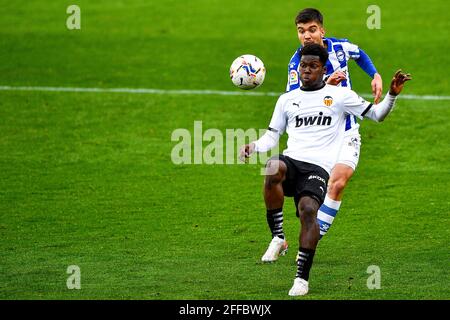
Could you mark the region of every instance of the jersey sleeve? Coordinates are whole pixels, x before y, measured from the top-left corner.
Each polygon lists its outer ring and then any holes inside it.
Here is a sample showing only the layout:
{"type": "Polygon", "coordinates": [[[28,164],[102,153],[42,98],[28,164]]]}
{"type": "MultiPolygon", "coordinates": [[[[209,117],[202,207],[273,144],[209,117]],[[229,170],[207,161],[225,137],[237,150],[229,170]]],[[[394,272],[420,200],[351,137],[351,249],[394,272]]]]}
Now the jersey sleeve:
{"type": "Polygon", "coordinates": [[[300,57],[299,50],[296,50],[291,59],[288,66],[288,79],[286,88],[286,92],[293,91],[291,90],[298,89],[300,86],[298,70],[298,67],[300,59],[300,57]]]}
{"type": "Polygon", "coordinates": [[[375,66],[369,56],[361,49],[359,50],[360,54],[360,57],[354,61],[356,61],[356,62],[362,70],[363,70],[372,78],[374,78],[374,74],[377,73],[377,70],[375,66]]]}
{"type": "Polygon", "coordinates": [[[287,119],[285,114],[284,111],[284,101],[283,96],[280,96],[275,106],[274,110],[268,129],[270,131],[278,133],[281,136],[285,131],[287,123],[287,119]]]}
{"type": "Polygon", "coordinates": [[[347,56],[351,59],[355,60],[359,67],[372,78],[373,78],[375,73],[377,73],[377,72],[376,68],[371,59],[366,53],[355,44],[354,44],[347,41],[346,42],[342,42],[342,46],[347,56]]]}
{"type": "MultiPolygon", "coordinates": [[[[343,50],[344,50],[346,55],[351,59],[356,60],[360,57],[360,50],[358,46],[357,45],[347,41],[345,41],[341,43],[342,45],[343,50]]],[[[346,40],[348,39],[343,39],[346,40]]]]}
{"type": "Polygon", "coordinates": [[[344,97],[343,106],[344,104],[344,111],[349,114],[353,115],[359,118],[359,119],[363,119],[364,115],[371,109],[372,105],[373,104],[369,102],[364,99],[365,98],[360,97],[357,93],[352,90],[346,90],[344,97]]]}

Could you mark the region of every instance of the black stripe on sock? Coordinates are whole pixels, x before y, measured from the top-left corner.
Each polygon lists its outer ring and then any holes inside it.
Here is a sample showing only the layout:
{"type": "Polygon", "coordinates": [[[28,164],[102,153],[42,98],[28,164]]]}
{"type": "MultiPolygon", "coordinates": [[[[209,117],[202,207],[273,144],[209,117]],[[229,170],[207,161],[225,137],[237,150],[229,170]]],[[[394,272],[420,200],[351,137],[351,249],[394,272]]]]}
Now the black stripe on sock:
{"type": "Polygon", "coordinates": [[[308,281],[309,277],[310,270],[312,266],[315,251],[314,249],[300,248],[299,251],[299,257],[303,257],[303,258],[307,259],[305,260],[299,258],[297,262],[297,272],[296,276],[305,280],[308,281]]]}
{"type": "Polygon", "coordinates": [[[282,212],[282,208],[277,208],[279,209],[265,209],[267,210],[267,214],[275,214],[281,212],[282,212]]]}
{"type": "Polygon", "coordinates": [[[273,237],[277,236],[278,237],[282,239],[284,239],[285,238],[281,223],[284,219],[278,220],[284,216],[281,215],[276,217],[278,221],[276,223],[275,219],[275,215],[280,213],[282,212],[282,208],[277,208],[279,209],[267,209],[267,215],[266,213],[267,222],[268,224],[273,237]]]}

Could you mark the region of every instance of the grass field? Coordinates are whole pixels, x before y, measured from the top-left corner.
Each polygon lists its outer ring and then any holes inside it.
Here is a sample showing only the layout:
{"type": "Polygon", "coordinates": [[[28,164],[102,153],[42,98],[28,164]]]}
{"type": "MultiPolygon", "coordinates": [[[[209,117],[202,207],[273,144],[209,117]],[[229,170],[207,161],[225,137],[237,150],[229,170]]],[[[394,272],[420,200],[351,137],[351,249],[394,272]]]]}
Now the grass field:
{"type": "MultiPolygon", "coordinates": [[[[266,128],[277,96],[246,96],[18,91],[0,90],[0,299],[290,299],[287,294],[294,276],[299,223],[290,199],[286,199],[284,227],[292,250],[273,265],[259,263],[270,239],[262,194],[262,178],[259,165],[176,165],[171,162],[172,132],[179,127],[193,131],[194,121],[201,121],[205,129],[266,128]],[[66,268],[75,264],[81,269],[81,290],[68,290],[66,268]]],[[[414,80],[406,84],[405,95],[449,95],[450,46],[445,37],[449,31],[450,18],[446,1],[375,1],[381,7],[381,30],[369,30],[366,26],[368,1],[344,1],[338,7],[334,1],[306,1],[281,4],[270,1],[95,1],[76,1],[81,9],[81,30],[66,29],[68,1],[1,1],[0,18],[0,86],[36,86],[106,88],[141,88],[239,91],[228,79],[228,67],[235,57],[245,53],[257,54],[266,64],[266,82],[254,92],[282,92],[286,85],[286,65],[298,45],[293,20],[298,10],[312,5],[323,11],[328,35],[348,38],[362,47],[371,56],[383,76],[386,92],[391,74],[400,67],[413,74],[414,80]]],[[[362,155],[357,171],[348,187],[339,215],[318,248],[311,273],[310,292],[304,299],[450,299],[449,245],[450,235],[450,140],[449,136],[450,100],[422,100],[399,99],[395,110],[382,125],[365,120],[360,130],[363,138],[362,155]],[[369,265],[379,265],[381,272],[381,290],[369,290],[366,285],[369,265]]],[[[354,63],[350,66],[355,92],[370,93],[370,80],[354,63]]]]}

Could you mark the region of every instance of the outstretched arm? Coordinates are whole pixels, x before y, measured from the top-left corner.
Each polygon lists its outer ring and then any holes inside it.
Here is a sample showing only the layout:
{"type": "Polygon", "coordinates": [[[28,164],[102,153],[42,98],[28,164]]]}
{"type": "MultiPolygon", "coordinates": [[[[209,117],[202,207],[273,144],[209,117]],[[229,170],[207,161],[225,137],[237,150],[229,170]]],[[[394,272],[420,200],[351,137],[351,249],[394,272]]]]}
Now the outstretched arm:
{"type": "Polygon", "coordinates": [[[383,121],[393,108],[395,103],[396,98],[401,92],[403,88],[406,81],[412,80],[411,75],[398,70],[394,75],[393,79],[392,79],[389,92],[381,103],[374,107],[369,106],[367,110],[362,114],[363,116],[371,119],[377,122],[383,121]]]}
{"type": "Polygon", "coordinates": [[[252,142],[241,147],[240,152],[239,159],[244,162],[245,158],[249,158],[252,153],[257,152],[266,152],[270,150],[278,144],[280,136],[276,130],[269,128],[261,138],[256,141],[252,142]]]}
{"type": "Polygon", "coordinates": [[[378,104],[380,99],[382,95],[382,80],[381,76],[377,71],[375,66],[369,56],[361,49],[359,49],[359,58],[354,61],[359,65],[361,69],[363,69],[373,80],[371,81],[372,93],[374,97],[374,104],[378,104]]]}

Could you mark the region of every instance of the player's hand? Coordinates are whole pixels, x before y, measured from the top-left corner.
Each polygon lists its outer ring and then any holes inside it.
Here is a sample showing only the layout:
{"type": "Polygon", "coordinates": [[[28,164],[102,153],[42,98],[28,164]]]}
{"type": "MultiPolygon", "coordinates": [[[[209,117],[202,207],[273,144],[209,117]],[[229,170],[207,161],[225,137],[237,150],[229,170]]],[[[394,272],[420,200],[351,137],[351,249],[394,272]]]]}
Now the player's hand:
{"type": "Polygon", "coordinates": [[[333,85],[337,85],[341,82],[347,78],[346,73],[342,71],[338,70],[331,74],[327,80],[327,84],[333,85]]]}
{"type": "Polygon", "coordinates": [[[378,104],[381,98],[382,94],[382,79],[380,74],[376,73],[374,74],[374,78],[371,83],[372,91],[372,93],[374,97],[374,103],[377,104],[378,104]]]}
{"type": "Polygon", "coordinates": [[[247,160],[250,156],[255,150],[255,144],[253,143],[249,143],[251,144],[247,144],[241,147],[240,151],[239,158],[242,162],[246,162],[247,160]]]}
{"type": "Polygon", "coordinates": [[[400,69],[395,73],[391,82],[389,93],[392,95],[399,95],[402,90],[405,82],[413,79],[409,73],[405,73],[400,69]]]}

